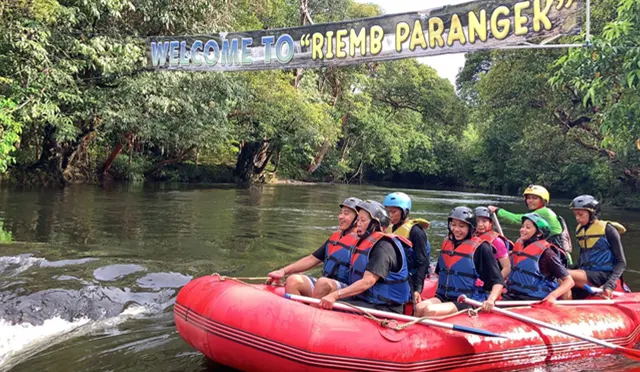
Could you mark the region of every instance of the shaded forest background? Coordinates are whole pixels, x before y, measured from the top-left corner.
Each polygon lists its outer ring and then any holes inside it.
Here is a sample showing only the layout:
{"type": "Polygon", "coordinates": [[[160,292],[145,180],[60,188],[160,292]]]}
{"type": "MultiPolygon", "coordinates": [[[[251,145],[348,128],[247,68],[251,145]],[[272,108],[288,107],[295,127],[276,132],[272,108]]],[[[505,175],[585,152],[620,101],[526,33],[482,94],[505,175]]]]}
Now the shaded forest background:
{"type": "MultiPolygon", "coordinates": [[[[56,185],[79,182],[166,180],[186,182],[267,182],[272,178],[333,182],[391,182],[430,187],[469,187],[514,194],[533,181],[547,186],[552,192],[569,196],[588,192],[613,203],[640,206],[640,0],[601,0],[592,7],[592,48],[498,51],[468,54],[455,88],[429,67],[411,59],[338,68],[231,73],[147,72],[145,36],[182,35],[298,26],[312,21],[320,23],[381,15],[379,7],[347,0],[192,0],[177,1],[137,0],[15,0],[0,3],[0,169],[8,181],[26,185],[56,185]]],[[[584,35],[558,42],[584,42],[584,35]]]]}

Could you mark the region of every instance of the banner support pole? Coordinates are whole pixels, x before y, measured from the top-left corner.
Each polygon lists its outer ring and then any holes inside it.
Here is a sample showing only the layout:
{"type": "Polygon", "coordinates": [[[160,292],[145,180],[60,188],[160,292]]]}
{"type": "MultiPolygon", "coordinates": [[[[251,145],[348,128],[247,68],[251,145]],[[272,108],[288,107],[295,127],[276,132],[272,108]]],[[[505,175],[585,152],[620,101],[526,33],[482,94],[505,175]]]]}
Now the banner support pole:
{"type": "Polygon", "coordinates": [[[590,0],[586,0],[586,36],[585,43],[588,45],[592,44],[591,43],[590,38],[591,40],[590,29],[590,0]]]}

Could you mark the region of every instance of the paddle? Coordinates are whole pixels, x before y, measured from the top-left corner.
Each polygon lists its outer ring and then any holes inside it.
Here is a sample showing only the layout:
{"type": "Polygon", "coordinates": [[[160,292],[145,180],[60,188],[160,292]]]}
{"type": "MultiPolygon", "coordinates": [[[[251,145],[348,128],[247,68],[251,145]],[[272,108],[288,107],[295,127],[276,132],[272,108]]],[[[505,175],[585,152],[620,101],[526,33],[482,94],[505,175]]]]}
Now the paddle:
{"type": "MultiPolygon", "coordinates": [[[[591,294],[600,294],[604,292],[605,291],[601,288],[596,287],[592,287],[587,284],[585,284],[584,287],[585,290],[591,294]]],[[[621,296],[625,294],[623,292],[613,291],[612,294],[614,296],[621,296]]]]}
{"type": "MultiPolygon", "coordinates": [[[[333,309],[336,309],[351,312],[365,312],[375,316],[390,319],[400,320],[409,322],[419,320],[420,318],[378,310],[347,305],[337,302],[333,304],[333,309]]],[[[423,319],[419,323],[452,330],[462,332],[488,337],[508,338],[485,330],[458,325],[427,319],[423,319]]],[[[319,304],[321,300],[302,296],[289,294],[285,294],[284,297],[290,299],[301,302],[315,304],[319,304]]]]}
{"type": "Polygon", "coordinates": [[[491,213],[491,216],[494,223],[500,235],[504,236],[503,231],[502,229],[496,213],[491,213]]]}
{"type": "MultiPolygon", "coordinates": [[[[640,360],[640,350],[637,350],[621,346],[602,340],[568,331],[564,329],[538,320],[533,318],[499,308],[494,308],[493,312],[528,323],[547,328],[557,332],[593,343],[604,347],[613,349],[633,359],[640,360]]],[[[458,302],[465,303],[478,307],[482,306],[482,303],[468,298],[464,295],[458,296],[458,302]]]]}
{"type": "MultiPolygon", "coordinates": [[[[613,305],[617,303],[621,303],[626,301],[602,300],[559,300],[561,301],[556,301],[555,305],[568,306],[600,305],[613,305]]],[[[508,306],[529,306],[534,305],[541,304],[541,300],[527,300],[525,301],[496,301],[495,306],[505,307],[508,306]]],[[[633,300],[627,302],[637,302],[639,301],[633,300]]]]}

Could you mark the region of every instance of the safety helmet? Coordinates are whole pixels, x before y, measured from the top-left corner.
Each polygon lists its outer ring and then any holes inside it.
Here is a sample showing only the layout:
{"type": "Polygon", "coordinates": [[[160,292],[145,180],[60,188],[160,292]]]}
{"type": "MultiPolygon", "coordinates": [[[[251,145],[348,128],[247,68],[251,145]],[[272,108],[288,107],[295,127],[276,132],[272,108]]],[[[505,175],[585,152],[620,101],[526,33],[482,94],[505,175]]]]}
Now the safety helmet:
{"type": "Polygon", "coordinates": [[[340,208],[345,207],[346,207],[352,210],[357,214],[358,213],[357,206],[358,204],[362,202],[362,200],[358,198],[352,197],[348,197],[340,204],[340,208]]]}
{"type": "Polygon", "coordinates": [[[523,194],[523,196],[530,195],[534,195],[540,197],[545,203],[545,205],[549,203],[550,199],[550,195],[548,191],[545,187],[538,185],[529,185],[526,189],[523,194]]]}
{"type": "Polygon", "coordinates": [[[523,215],[522,220],[521,218],[523,224],[525,220],[529,220],[536,226],[537,230],[541,232],[544,240],[550,235],[551,230],[550,226],[546,220],[536,213],[528,213],[523,215]]]}
{"type": "Polygon", "coordinates": [[[400,208],[403,212],[408,213],[410,212],[412,204],[410,197],[406,194],[401,192],[395,192],[386,196],[382,204],[386,207],[395,207],[400,208]]]}
{"type": "Polygon", "coordinates": [[[572,200],[570,204],[569,208],[573,210],[576,209],[582,209],[586,210],[590,212],[590,216],[595,217],[599,216],[601,209],[600,203],[593,196],[589,195],[580,195],[572,200]]]}
{"type": "Polygon", "coordinates": [[[479,217],[484,217],[490,219],[492,214],[490,210],[486,207],[476,207],[474,211],[476,218],[479,217]]]}
{"type": "Polygon", "coordinates": [[[385,229],[389,226],[390,222],[390,218],[387,211],[383,205],[376,201],[370,200],[365,200],[358,204],[356,208],[358,211],[363,210],[367,211],[371,217],[371,219],[376,221],[379,223],[381,230],[385,229]]]}
{"type": "MultiPolygon", "coordinates": [[[[450,213],[448,217],[448,225],[449,227],[452,219],[456,219],[468,224],[470,227],[470,234],[474,234],[476,224],[476,220],[475,216],[473,212],[469,207],[460,206],[453,209],[450,213]]],[[[449,228],[450,231],[450,226],[449,228]]]]}

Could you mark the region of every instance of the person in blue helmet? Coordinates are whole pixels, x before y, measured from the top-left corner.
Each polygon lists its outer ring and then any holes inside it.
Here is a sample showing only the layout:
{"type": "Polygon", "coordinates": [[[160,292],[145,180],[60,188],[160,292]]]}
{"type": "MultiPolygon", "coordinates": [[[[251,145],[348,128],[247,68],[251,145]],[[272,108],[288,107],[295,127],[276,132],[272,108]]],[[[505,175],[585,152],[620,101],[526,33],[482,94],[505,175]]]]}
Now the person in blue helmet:
{"type": "Polygon", "coordinates": [[[412,244],[412,249],[408,249],[406,253],[410,275],[409,282],[412,293],[412,300],[414,304],[420,303],[425,279],[429,274],[430,264],[429,260],[431,247],[425,230],[429,227],[430,223],[426,219],[416,218],[410,219],[409,214],[413,203],[407,194],[400,192],[395,192],[386,196],[383,203],[390,217],[390,221],[391,225],[387,228],[386,233],[391,233],[408,239],[412,244]]]}

